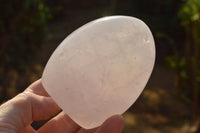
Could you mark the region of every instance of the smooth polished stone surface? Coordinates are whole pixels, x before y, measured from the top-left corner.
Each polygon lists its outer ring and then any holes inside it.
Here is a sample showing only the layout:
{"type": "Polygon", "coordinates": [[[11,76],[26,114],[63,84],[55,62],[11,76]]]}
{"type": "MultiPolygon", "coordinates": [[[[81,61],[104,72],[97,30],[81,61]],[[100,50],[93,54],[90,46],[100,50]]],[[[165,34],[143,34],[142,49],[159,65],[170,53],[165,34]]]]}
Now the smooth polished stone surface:
{"type": "Polygon", "coordinates": [[[42,80],[42,84],[55,101],[71,118],[73,120],[82,127],[87,129],[99,126],[109,117],[115,114],[122,114],[134,103],[144,88],[151,74],[154,65],[155,57],[155,51],[154,40],[151,32],[145,23],[138,19],[133,17],[123,16],[111,16],[98,19],[87,24],[78,29],[71,34],[59,45],[50,58],[43,73],[42,80]]]}

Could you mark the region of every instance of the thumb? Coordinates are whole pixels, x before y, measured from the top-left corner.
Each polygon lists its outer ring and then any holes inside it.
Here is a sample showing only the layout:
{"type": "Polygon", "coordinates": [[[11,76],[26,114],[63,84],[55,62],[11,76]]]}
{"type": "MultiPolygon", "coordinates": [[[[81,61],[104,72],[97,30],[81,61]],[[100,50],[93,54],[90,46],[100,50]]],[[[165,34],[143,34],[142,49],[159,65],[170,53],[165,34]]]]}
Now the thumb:
{"type": "Polygon", "coordinates": [[[124,127],[124,120],[122,116],[120,115],[115,115],[111,117],[104,122],[100,128],[97,128],[99,129],[95,132],[98,133],[121,133],[124,127]]]}

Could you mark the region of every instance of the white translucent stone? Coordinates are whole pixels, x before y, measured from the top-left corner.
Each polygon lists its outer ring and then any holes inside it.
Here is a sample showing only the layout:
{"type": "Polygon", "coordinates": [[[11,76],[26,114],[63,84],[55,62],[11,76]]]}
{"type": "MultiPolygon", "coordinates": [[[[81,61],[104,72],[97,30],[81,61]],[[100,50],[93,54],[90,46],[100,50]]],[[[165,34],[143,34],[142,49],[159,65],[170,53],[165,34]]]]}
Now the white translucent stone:
{"type": "Polygon", "coordinates": [[[53,53],[48,62],[43,73],[42,80],[42,84],[55,101],[71,118],[73,120],[82,127],[88,129],[99,126],[109,117],[115,114],[122,114],[134,103],[144,88],[151,74],[154,65],[155,55],[155,51],[154,40],[150,30],[145,23],[138,19],[133,17],[123,16],[112,16],[95,20],[83,26],[75,31],[64,40],[53,53]]]}

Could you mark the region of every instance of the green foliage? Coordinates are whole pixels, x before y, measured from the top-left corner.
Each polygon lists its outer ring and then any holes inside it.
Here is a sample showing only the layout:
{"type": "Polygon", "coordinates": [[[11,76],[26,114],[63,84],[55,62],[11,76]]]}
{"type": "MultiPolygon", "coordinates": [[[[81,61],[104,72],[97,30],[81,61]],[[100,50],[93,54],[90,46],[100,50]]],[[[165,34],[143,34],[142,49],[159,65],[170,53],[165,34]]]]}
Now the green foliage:
{"type": "Polygon", "coordinates": [[[187,0],[186,2],[181,8],[178,14],[178,15],[181,20],[183,26],[185,27],[187,33],[192,34],[192,38],[195,44],[193,45],[200,45],[199,42],[200,44],[200,0],[187,0]]]}
{"type": "Polygon", "coordinates": [[[9,72],[14,71],[14,73],[22,75],[26,74],[31,65],[34,64],[34,59],[38,52],[41,47],[41,45],[44,40],[47,29],[46,23],[51,16],[50,15],[48,6],[45,3],[46,0],[12,0],[10,1],[0,0],[0,84],[1,84],[0,88],[2,87],[6,88],[10,86],[10,82],[7,81],[14,79],[13,77],[9,77],[9,72]]]}
{"type": "Polygon", "coordinates": [[[49,16],[48,11],[48,7],[44,5],[45,0],[24,0],[20,1],[14,0],[12,1],[5,1],[7,2],[0,1],[0,9],[2,14],[0,16],[0,20],[1,20],[0,24],[1,29],[0,33],[1,37],[0,42],[1,44],[0,49],[1,47],[0,55],[1,65],[12,64],[18,64],[17,66],[21,64],[24,65],[25,61],[27,63],[31,63],[34,54],[37,53],[38,49],[40,45],[43,40],[46,30],[46,22],[49,16]],[[26,57],[24,54],[27,53],[26,57]]]}
{"type": "MultiPolygon", "coordinates": [[[[186,35],[187,40],[186,41],[188,46],[185,47],[186,51],[189,51],[185,53],[185,57],[182,59],[180,60],[185,60],[187,57],[188,62],[192,63],[190,64],[185,63],[185,65],[192,67],[196,66],[198,68],[188,68],[191,69],[198,69],[198,73],[194,75],[197,75],[198,77],[196,78],[200,78],[200,68],[199,63],[200,57],[199,53],[200,49],[200,0],[187,0],[182,6],[180,9],[179,13],[178,11],[178,16],[180,19],[182,24],[186,30],[186,35]],[[190,48],[190,50],[186,50],[189,48],[190,48]]],[[[186,67],[185,68],[186,70],[186,67]]]]}
{"type": "Polygon", "coordinates": [[[191,99],[193,106],[194,115],[194,119],[198,117],[199,115],[199,100],[200,80],[200,29],[200,0],[188,0],[184,2],[184,3],[181,7],[178,13],[178,18],[180,19],[181,23],[185,30],[185,44],[183,45],[185,50],[183,54],[179,53],[181,51],[177,51],[177,53],[173,53],[176,55],[166,58],[166,60],[168,64],[176,73],[177,87],[183,90],[179,90],[180,92],[186,90],[187,90],[188,94],[187,96],[191,99]],[[183,55],[181,56],[176,56],[178,55],[183,55]]]}
{"type": "Polygon", "coordinates": [[[198,0],[187,0],[185,4],[183,5],[178,14],[179,18],[181,19],[182,23],[185,27],[188,27],[189,26],[191,22],[198,22],[199,24],[200,20],[200,1],[198,0]]]}
{"type": "Polygon", "coordinates": [[[183,58],[179,59],[178,57],[174,56],[169,56],[165,58],[166,63],[168,67],[169,67],[175,71],[176,71],[176,73],[181,80],[185,82],[188,78],[187,74],[186,73],[186,63],[185,58],[183,58]]]}

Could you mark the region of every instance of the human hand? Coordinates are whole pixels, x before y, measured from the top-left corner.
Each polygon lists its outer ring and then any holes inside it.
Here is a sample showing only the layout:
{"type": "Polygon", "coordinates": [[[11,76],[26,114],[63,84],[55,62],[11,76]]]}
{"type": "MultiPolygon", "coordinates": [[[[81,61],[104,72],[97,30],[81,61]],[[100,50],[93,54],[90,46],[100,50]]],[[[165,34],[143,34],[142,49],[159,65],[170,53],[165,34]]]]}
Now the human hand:
{"type": "Polygon", "coordinates": [[[61,110],[47,93],[42,86],[41,81],[42,80],[38,80],[31,85],[23,92],[18,95],[9,101],[0,106],[0,132],[7,133],[121,133],[123,129],[124,125],[124,121],[122,117],[120,115],[116,115],[111,117],[104,122],[100,127],[94,129],[88,130],[84,129],[79,126],[68,117],[64,112],[60,112],[61,110]],[[54,117],[51,119],[44,125],[39,129],[37,131],[33,129],[31,125],[30,125],[33,121],[46,120],[50,118],[54,117]]]}

